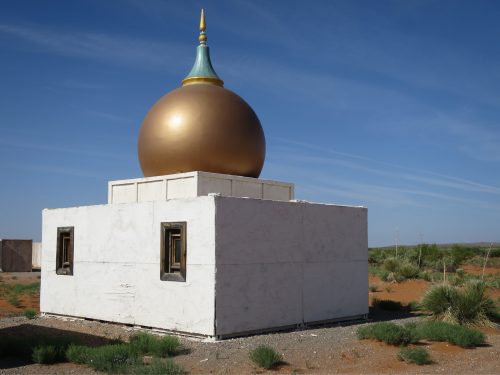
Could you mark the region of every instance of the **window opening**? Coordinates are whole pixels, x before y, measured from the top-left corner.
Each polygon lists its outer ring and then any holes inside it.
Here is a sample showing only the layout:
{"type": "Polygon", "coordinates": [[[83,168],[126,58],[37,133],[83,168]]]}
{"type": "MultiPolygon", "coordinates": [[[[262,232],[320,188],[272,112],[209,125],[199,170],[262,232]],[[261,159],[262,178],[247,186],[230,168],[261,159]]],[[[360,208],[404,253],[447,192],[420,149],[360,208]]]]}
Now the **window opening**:
{"type": "Polygon", "coordinates": [[[160,276],[161,280],[178,281],[186,281],[186,222],[177,222],[175,223],[161,223],[161,271],[160,276]]]}
{"type": "Polygon", "coordinates": [[[73,264],[74,242],[74,227],[61,227],[57,229],[57,240],[56,269],[56,273],[62,275],[73,275],[73,264]]]}

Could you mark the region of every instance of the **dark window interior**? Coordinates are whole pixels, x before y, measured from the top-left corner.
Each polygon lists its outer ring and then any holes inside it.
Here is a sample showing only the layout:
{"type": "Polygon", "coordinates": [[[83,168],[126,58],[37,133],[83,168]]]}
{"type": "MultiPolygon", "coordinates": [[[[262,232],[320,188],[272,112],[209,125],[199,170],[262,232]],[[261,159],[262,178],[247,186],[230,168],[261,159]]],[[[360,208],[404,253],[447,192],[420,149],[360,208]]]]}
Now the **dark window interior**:
{"type": "Polygon", "coordinates": [[[73,263],[74,241],[74,227],[61,227],[57,229],[57,236],[56,273],[62,275],[73,275],[73,263]]]}
{"type": "Polygon", "coordinates": [[[176,223],[161,223],[161,272],[160,276],[162,280],[175,281],[186,281],[186,222],[178,222],[176,223]]]}

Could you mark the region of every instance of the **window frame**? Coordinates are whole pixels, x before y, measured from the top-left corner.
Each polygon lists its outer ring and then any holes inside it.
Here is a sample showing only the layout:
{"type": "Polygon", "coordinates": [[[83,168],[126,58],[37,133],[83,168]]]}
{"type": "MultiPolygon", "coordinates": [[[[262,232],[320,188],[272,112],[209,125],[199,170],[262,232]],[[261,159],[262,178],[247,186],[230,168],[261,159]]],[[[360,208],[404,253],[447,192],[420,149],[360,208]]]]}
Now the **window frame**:
{"type": "Polygon", "coordinates": [[[63,275],[72,276],[74,272],[74,227],[58,227],[57,230],[56,267],[56,274],[63,275]],[[66,242],[64,239],[68,237],[69,234],[69,249],[64,250],[64,246],[66,242]],[[68,261],[64,262],[65,255],[66,253],[68,261]],[[69,264],[65,267],[65,263],[69,264]]]}
{"type": "Polygon", "coordinates": [[[187,235],[187,222],[162,222],[160,228],[160,279],[163,281],[169,281],[186,282],[187,235]],[[174,249],[172,245],[173,241],[170,241],[170,244],[166,244],[166,235],[168,230],[173,231],[180,231],[179,235],[181,242],[181,257],[179,267],[175,266],[175,256],[174,249]]]}

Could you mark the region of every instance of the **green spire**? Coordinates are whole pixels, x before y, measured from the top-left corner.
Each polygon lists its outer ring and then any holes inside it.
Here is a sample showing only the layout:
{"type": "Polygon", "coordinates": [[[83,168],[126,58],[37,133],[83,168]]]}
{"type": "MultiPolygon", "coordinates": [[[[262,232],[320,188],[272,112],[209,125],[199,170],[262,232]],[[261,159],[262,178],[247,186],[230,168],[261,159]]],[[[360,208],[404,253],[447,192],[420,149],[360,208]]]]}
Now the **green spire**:
{"type": "Polygon", "coordinates": [[[219,86],[223,86],[223,81],[218,76],[213,67],[210,59],[209,48],[206,44],[207,38],[205,33],[206,25],[204,13],[204,9],[201,10],[200,27],[200,33],[199,40],[200,44],[197,48],[196,58],[194,65],[190,72],[182,82],[183,85],[186,85],[200,83],[211,83],[219,86]]]}

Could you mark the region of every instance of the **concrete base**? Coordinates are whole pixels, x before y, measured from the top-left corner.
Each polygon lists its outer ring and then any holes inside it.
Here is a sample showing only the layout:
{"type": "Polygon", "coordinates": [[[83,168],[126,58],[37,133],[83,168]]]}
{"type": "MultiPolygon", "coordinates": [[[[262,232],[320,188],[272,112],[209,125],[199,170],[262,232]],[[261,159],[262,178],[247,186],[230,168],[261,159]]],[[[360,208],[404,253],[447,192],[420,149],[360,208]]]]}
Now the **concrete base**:
{"type": "Polygon", "coordinates": [[[41,311],[45,313],[87,318],[220,338],[224,338],[283,327],[295,327],[310,323],[357,317],[368,314],[367,212],[366,208],[297,202],[239,198],[210,195],[182,199],[43,210],[41,311]],[[187,277],[185,282],[161,281],[160,276],[160,252],[161,222],[174,222],[187,221],[187,277]],[[56,274],[57,227],[74,227],[74,267],[72,276],[56,274]]]}
{"type": "Polygon", "coordinates": [[[285,201],[294,200],[294,185],[289,183],[238,176],[197,171],[144,178],[112,181],[108,182],[108,203],[128,203],[154,201],[163,201],[171,199],[188,198],[208,195],[212,193],[230,197],[242,197],[260,199],[285,201]]]}

